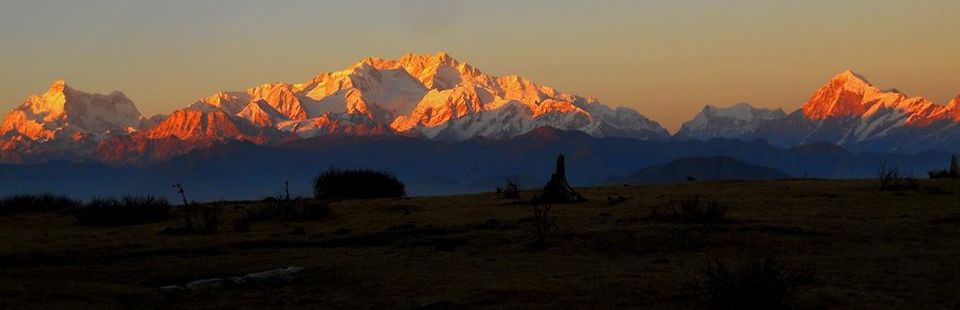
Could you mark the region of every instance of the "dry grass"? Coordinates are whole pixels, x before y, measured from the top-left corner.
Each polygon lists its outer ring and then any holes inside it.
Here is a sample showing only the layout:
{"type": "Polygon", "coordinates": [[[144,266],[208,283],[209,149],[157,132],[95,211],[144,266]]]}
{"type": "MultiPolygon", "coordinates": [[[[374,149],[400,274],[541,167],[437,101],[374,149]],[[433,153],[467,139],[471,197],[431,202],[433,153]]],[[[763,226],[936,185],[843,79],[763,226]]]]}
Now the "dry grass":
{"type": "MultiPolygon", "coordinates": [[[[501,199],[494,193],[463,196],[345,201],[331,204],[329,216],[321,221],[268,221],[249,226],[247,233],[222,228],[210,234],[172,236],[157,233],[178,224],[180,213],[164,222],[122,227],[88,227],[56,212],[0,217],[0,289],[0,308],[155,307],[229,307],[258,308],[297,307],[339,308],[490,307],[599,308],[634,307],[685,308],[710,306],[709,292],[690,289],[710,261],[734,261],[744,253],[780,252],[785,263],[814,271],[816,282],[792,290],[782,303],[795,308],[942,308],[956,306],[960,296],[960,238],[960,221],[950,220],[960,213],[959,184],[948,180],[919,181],[924,188],[940,188],[935,195],[925,191],[879,191],[876,180],[854,181],[801,181],[695,183],[671,186],[580,188],[588,203],[555,206],[551,212],[557,227],[547,248],[533,250],[528,244],[536,238],[530,207],[501,199]],[[163,293],[157,287],[203,278],[232,276],[288,266],[306,266],[305,276],[288,285],[256,289],[230,288],[208,292],[163,293]],[[689,222],[651,220],[646,216],[675,197],[709,197],[729,206],[725,225],[704,225],[689,222]],[[630,197],[615,205],[608,205],[606,197],[630,197]]],[[[224,223],[232,223],[263,202],[218,203],[224,223]]]]}

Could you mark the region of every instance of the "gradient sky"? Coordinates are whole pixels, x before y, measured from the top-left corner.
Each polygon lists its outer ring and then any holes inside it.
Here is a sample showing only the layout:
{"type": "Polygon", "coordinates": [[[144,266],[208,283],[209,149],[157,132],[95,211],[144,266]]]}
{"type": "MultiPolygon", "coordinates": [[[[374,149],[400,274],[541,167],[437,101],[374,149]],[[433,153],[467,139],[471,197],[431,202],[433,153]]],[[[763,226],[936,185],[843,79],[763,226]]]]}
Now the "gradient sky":
{"type": "Polygon", "coordinates": [[[0,0],[0,110],[10,110],[30,94],[42,93],[52,80],[63,78],[75,88],[93,92],[124,91],[146,115],[165,113],[220,90],[240,90],[267,82],[299,82],[325,71],[340,70],[366,56],[397,57],[407,52],[432,53],[442,50],[493,75],[517,74],[564,91],[596,97],[608,105],[633,107],[673,131],[707,104],[720,105],[748,102],[761,107],[780,107],[792,112],[829,78],[847,68],[856,71],[881,88],[895,87],[906,94],[925,96],[941,104],[960,93],[960,25],[957,18],[960,0],[885,1],[881,0],[810,1],[742,0],[633,1],[495,0],[469,1],[442,0],[260,1],[184,1],[86,0],[82,1],[0,0]]]}

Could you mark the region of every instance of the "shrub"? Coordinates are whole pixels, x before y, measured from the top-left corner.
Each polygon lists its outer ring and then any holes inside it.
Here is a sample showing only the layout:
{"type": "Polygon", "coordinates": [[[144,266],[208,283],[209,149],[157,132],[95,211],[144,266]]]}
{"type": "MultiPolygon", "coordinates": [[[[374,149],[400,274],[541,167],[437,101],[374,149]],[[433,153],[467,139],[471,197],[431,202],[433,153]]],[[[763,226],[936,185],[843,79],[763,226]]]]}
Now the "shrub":
{"type": "Polygon", "coordinates": [[[960,163],[958,163],[958,159],[956,154],[952,154],[951,156],[949,169],[945,170],[933,170],[928,172],[928,174],[931,179],[950,178],[955,179],[960,177],[960,163]]]}
{"type": "Polygon", "coordinates": [[[932,179],[953,178],[954,177],[950,174],[948,170],[932,170],[927,172],[930,179],[932,179]]]}
{"type": "Polygon", "coordinates": [[[508,180],[505,187],[497,187],[497,194],[501,194],[503,198],[508,199],[512,199],[517,200],[521,199],[520,191],[518,185],[508,180]]]}
{"type": "Polygon", "coordinates": [[[900,168],[892,165],[888,165],[886,162],[882,162],[878,172],[880,186],[880,190],[886,191],[907,190],[920,188],[919,187],[918,181],[914,178],[908,176],[900,170],[900,168]]]}
{"type": "Polygon", "coordinates": [[[402,197],[406,195],[405,189],[405,185],[393,175],[384,172],[369,170],[345,170],[331,169],[322,173],[315,178],[314,185],[314,194],[317,199],[356,199],[375,198],[402,197]]]}
{"type": "Polygon", "coordinates": [[[726,215],[729,207],[715,199],[705,199],[695,196],[688,197],[675,197],[671,198],[662,206],[658,208],[653,208],[651,218],[657,218],[678,221],[704,223],[719,223],[727,220],[726,215]]]}
{"type": "Polygon", "coordinates": [[[71,213],[81,225],[98,226],[116,226],[135,225],[159,222],[169,219],[171,206],[166,199],[149,196],[136,197],[128,196],[120,199],[112,198],[96,198],[82,206],[72,209],[71,213]]]}
{"type": "Polygon", "coordinates": [[[222,213],[222,208],[218,206],[183,206],[183,226],[177,229],[177,233],[197,233],[208,234],[218,231],[220,220],[222,213]]]}
{"type": "Polygon", "coordinates": [[[718,308],[729,309],[771,309],[784,308],[786,300],[797,288],[812,282],[814,273],[808,269],[795,269],[790,267],[779,258],[775,256],[765,256],[741,264],[733,265],[718,261],[712,262],[702,269],[702,285],[707,291],[714,306],[718,308]]]}
{"type": "Polygon", "coordinates": [[[22,195],[18,195],[8,196],[0,199],[0,216],[4,216],[17,214],[39,212],[57,211],[68,210],[80,205],[80,202],[65,196],[60,196],[44,193],[46,194],[22,195]]]}

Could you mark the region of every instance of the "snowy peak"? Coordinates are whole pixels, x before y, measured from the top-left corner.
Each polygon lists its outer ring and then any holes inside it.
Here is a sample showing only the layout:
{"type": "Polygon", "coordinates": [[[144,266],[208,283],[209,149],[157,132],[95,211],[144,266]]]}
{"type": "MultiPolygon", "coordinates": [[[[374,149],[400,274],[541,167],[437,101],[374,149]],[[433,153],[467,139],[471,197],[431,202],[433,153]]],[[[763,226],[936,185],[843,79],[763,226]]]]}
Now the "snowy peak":
{"type": "Polygon", "coordinates": [[[857,139],[861,140],[886,133],[891,128],[903,126],[926,126],[946,117],[950,113],[942,106],[922,97],[909,97],[895,89],[881,90],[873,86],[862,77],[851,71],[847,71],[837,76],[816,92],[802,108],[806,118],[816,121],[839,117],[859,119],[861,123],[856,130],[857,139]]]}
{"type": "Polygon", "coordinates": [[[803,113],[808,119],[817,120],[834,117],[861,116],[871,107],[871,99],[884,93],[869,83],[861,76],[852,71],[848,70],[836,76],[815,92],[811,97],[802,107],[803,113]]]}
{"type": "MultiPolygon", "coordinates": [[[[252,87],[243,91],[223,91],[195,101],[165,117],[144,120],[128,98],[118,91],[107,95],[88,94],[72,90],[64,81],[55,81],[46,94],[32,97],[5,118],[0,146],[13,145],[8,141],[50,141],[89,136],[111,138],[94,140],[101,142],[100,152],[121,160],[150,150],[146,146],[164,146],[163,156],[171,156],[218,141],[243,140],[266,143],[325,135],[380,135],[397,133],[434,139],[461,141],[476,137],[509,138],[543,127],[579,132],[598,137],[627,137],[641,139],[664,139],[670,136],[663,127],[630,108],[611,108],[592,98],[561,92],[515,75],[498,77],[485,74],[479,69],[444,52],[432,54],[407,54],[397,59],[367,57],[341,71],[322,73],[302,83],[271,83],[252,87]],[[111,153],[110,148],[123,151],[111,153]]],[[[54,148],[60,144],[45,144],[40,146],[54,148]]]]}
{"type": "Polygon", "coordinates": [[[143,136],[152,139],[159,139],[173,137],[186,141],[197,141],[229,139],[240,136],[243,134],[241,125],[225,111],[221,110],[206,111],[198,109],[188,108],[174,111],[166,119],[147,131],[143,132],[143,136]]]}
{"type": "Polygon", "coordinates": [[[834,79],[837,79],[858,84],[870,86],[870,82],[862,75],[855,72],[851,70],[846,70],[834,77],[834,79]]]}
{"type": "Polygon", "coordinates": [[[951,100],[947,105],[948,108],[960,108],[960,95],[958,95],[958,96],[951,100]]]}
{"type": "Polygon", "coordinates": [[[61,79],[62,80],[56,80],[52,82],[49,88],[48,93],[60,93],[64,92],[65,89],[67,89],[67,85],[66,81],[61,79]]]}
{"type": "Polygon", "coordinates": [[[780,111],[768,111],[765,116],[753,112],[746,106],[737,106],[721,109],[708,106],[692,120],[684,124],[677,135],[706,140],[715,137],[729,137],[749,140],[761,138],[781,146],[793,146],[802,144],[822,142],[861,150],[882,151],[919,151],[935,149],[953,150],[954,141],[960,141],[960,136],[955,137],[950,132],[960,130],[954,123],[960,122],[960,98],[946,105],[939,105],[923,97],[911,97],[894,89],[882,90],[874,86],[862,76],[851,71],[845,71],[835,76],[817,90],[799,110],[786,116],[780,111]]]}
{"type": "MultiPolygon", "coordinates": [[[[387,127],[395,131],[435,138],[443,135],[446,139],[463,140],[476,136],[497,137],[514,136],[541,126],[552,126],[566,130],[580,130],[596,136],[614,135],[642,138],[663,138],[668,136],[662,127],[637,113],[625,113],[623,109],[611,109],[592,99],[559,92],[518,76],[493,77],[466,63],[458,60],[443,52],[430,55],[407,54],[397,59],[367,57],[344,70],[320,74],[310,80],[297,84],[267,84],[247,90],[248,103],[263,100],[287,119],[270,122],[269,111],[253,109],[239,116],[261,126],[272,125],[283,131],[293,131],[304,138],[337,131],[333,126],[387,127]]],[[[204,106],[223,109],[214,99],[204,106]]]]}
{"type": "Polygon", "coordinates": [[[785,117],[786,113],[781,109],[764,109],[756,108],[748,103],[740,103],[727,107],[717,107],[710,105],[705,106],[700,114],[710,118],[722,118],[739,120],[749,122],[757,119],[768,120],[785,117]]]}
{"type": "Polygon", "coordinates": [[[487,82],[490,78],[469,64],[458,61],[445,52],[439,52],[433,55],[407,54],[396,60],[389,60],[373,57],[369,57],[354,65],[353,68],[358,68],[367,65],[377,70],[383,70],[402,69],[418,80],[428,89],[446,90],[454,87],[464,81],[478,80],[482,82],[487,82]]]}
{"type": "Polygon", "coordinates": [[[106,95],[85,93],[69,87],[65,81],[58,80],[53,82],[45,94],[32,96],[8,114],[0,127],[0,135],[5,136],[21,135],[35,141],[44,141],[61,137],[75,139],[90,136],[99,139],[110,133],[124,133],[137,130],[144,120],[135,106],[123,93],[116,91],[106,95]]]}
{"type": "Polygon", "coordinates": [[[189,107],[206,111],[212,111],[216,109],[221,109],[231,114],[239,113],[250,101],[250,97],[248,94],[241,92],[217,92],[216,94],[200,99],[193,103],[189,107]]]}
{"type": "Polygon", "coordinates": [[[246,120],[259,127],[275,127],[280,121],[289,120],[284,115],[277,111],[264,100],[258,100],[249,104],[241,111],[236,115],[239,117],[246,120]]]}
{"type": "Polygon", "coordinates": [[[756,108],[747,103],[740,103],[729,107],[717,107],[710,105],[705,106],[693,119],[683,124],[677,135],[685,137],[706,140],[717,138],[735,138],[753,131],[766,122],[782,119],[788,115],[781,109],[764,109],[756,108]]]}
{"type": "Polygon", "coordinates": [[[290,119],[306,119],[308,115],[304,107],[305,106],[300,97],[297,95],[293,85],[280,83],[275,83],[271,84],[266,84],[247,90],[251,101],[263,100],[269,104],[274,109],[290,119]]]}

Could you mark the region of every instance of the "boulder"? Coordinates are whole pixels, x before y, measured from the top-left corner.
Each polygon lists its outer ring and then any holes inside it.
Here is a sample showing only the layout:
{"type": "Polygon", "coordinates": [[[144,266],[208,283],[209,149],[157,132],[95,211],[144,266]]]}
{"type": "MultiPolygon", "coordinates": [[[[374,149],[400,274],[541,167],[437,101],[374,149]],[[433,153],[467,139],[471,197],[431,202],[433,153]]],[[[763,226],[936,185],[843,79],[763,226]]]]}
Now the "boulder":
{"type": "Polygon", "coordinates": [[[173,293],[174,292],[178,292],[185,291],[185,288],[181,286],[177,285],[168,285],[170,286],[166,286],[160,287],[160,290],[165,292],[169,292],[173,293]]]}
{"type": "Polygon", "coordinates": [[[304,268],[297,266],[291,266],[286,268],[276,269],[261,272],[253,273],[238,277],[231,278],[232,282],[238,285],[252,286],[265,285],[274,285],[287,283],[293,280],[303,272],[304,268]]]}
{"type": "Polygon", "coordinates": [[[221,288],[224,284],[225,280],[218,278],[212,278],[208,279],[205,279],[193,281],[186,284],[186,289],[193,291],[197,291],[217,289],[221,288]]]}

